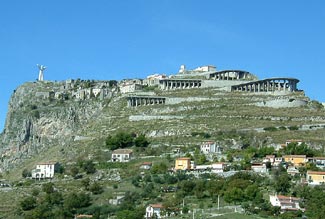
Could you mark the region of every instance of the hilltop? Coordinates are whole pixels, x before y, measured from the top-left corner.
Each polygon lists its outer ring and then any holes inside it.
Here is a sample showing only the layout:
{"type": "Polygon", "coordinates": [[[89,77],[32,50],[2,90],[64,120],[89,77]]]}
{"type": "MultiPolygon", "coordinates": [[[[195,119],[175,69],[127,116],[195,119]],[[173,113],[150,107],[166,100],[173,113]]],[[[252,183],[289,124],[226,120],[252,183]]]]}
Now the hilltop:
{"type": "MultiPolygon", "coordinates": [[[[1,150],[2,158],[1,167],[3,171],[55,145],[60,145],[64,147],[74,144],[78,136],[99,141],[119,130],[129,130],[142,133],[158,143],[169,142],[176,138],[184,144],[192,144],[192,139],[187,138],[194,132],[204,132],[216,138],[219,132],[244,131],[250,131],[261,137],[266,134],[257,131],[267,127],[297,126],[306,131],[300,131],[299,136],[306,134],[310,140],[319,142],[322,138],[311,133],[317,133],[316,125],[325,123],[323,107],[318,103],[305,96],[303,91],[296,89],[292,91],[280,89],[259,92],[245,91],[231,91],[233,85],[243,84],[258,81],[256,76],[248,72],[236,70],[222,71],[217,71],[211,66],[205,66],[192,70],[187,70],[182,66],[180,72],[174,76],[169,77],[158,75],[153,75],[144,80],[140,79],[125,80],[119,81],[69,80],[61,82],[41,81],[25,83],[16,89],[11,98],[4,131],[1,136],[1,150]],[[163,98],[165,104],[144,103],[137,107],[129,106],[132,96],[142,100],[158,97],[163,98]],[[165,89],[161,82],[169,79],[177,88],[165,89]],[[193,84],[193,88],[185,87],[187,82],[204,76],[205,79],[196,79],[200,85],[193,84]]],[[[267,134],[277,143],[283,142],[282,132],[289,132],[285,130],[267,134]]],[[[290,132],[283,135],[287,138],[298,135],[290,132]]],[[[279,82],[279,86],[286,86],[283,82],[279,82]]]]}
{"type": "MultiPolygon", "coordinates": [[[[184,65],[177,74],[168,77],[162,74],[152,75],[145,79],[127,79],[119,81],[111,80],[103,81],[75,79],[58,82],[54,81],[43,81],[27,82],[18,87],[11,96],[4,132],[1,135],[1,169],[3,178],[12,181],[21,181],[23,168],[31,170],[40,162],[57,161],[68,170],[79,160],[93,160],[103,176],[109,177],[112,173],[105,169],[112,153],[106,146],[106,138],[122,132],[146,136],[150,143],[147,149],[136,151],[137,160],[133,161],[131,169],[119,172],[123,180],[119,183],[125,192],[130,185],[126,180],[131,178],[135,167],[144,160],[161,162],[161,158],[179,149],[185,153],[195,149],[205,140],[216,141],[223,146],[225,151],[241,149],[250,146],[258,148],[283,144],[287,139],[302,139],[316,150],[322,150],[324,144],[325,110],[321,104],[306,97],[303,91],[298,89],[298,79],[280,77],[260,80],[254,75],[248,72],[239,70],[228,70],[218,71],[212,66],[203,66],[193,70],[186,70],[184,65]],[[157,156],[151,159],[145,157],[149,156],[157,156]]],[[[79,186],[72,182],[68,184],[74,190],[79,186]]],[[[110,181],[107,186],[114,186],[110,181]]]]}

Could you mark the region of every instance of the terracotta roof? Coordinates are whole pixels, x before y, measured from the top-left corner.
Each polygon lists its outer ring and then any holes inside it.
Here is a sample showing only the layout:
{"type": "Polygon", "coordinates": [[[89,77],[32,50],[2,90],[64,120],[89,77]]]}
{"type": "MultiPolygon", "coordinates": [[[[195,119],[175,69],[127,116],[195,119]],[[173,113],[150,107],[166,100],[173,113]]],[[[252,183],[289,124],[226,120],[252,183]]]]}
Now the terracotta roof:
{"type": "Polygon", "coordinates": [[[302,142],[304,140],[296,139],[290,139],[285,142],[302,142]]]}
{"type": "Polygon", "coordinates": [[[177,160],[189,160],[191,159],[187,157],[183,157],[181,158],[177,158],[177,160]]]}
{"type": "Polygon", "coordinates": [[[316,159],[321,160],[325,160],[325,157],[309,157],[309,159],[316,159]]]}
{"type": "Polygon", "coordinates": [[[300,198],[294,197],[289,196],[277,195],[277,197],[279,200],[283,200],[283,201],[280,202],[284,202],[284,200],[295,200],[298,201],[300,200],[300,198]]]}
{"type": "Polygon", "coordinates": [[[49,161],[47,162],[42,162],[36,164],[38,165],[54,165],[58,162],[54,161],[49,161]]]}
{"type": "Polygon", "coordinates": [[[300,158],[306,158],[306,155],[283,155],[283,157],[290,157],[295,158],[293,157],[300,158]]]}
{"type": "Polygon", "coordinates": [[[140,165],[152,165],[152,162],[144,162],[140,165]]]}
{"type": "Polygon", "coordinates": [[[154,208],[163,208],[163,205],[159,203],[157,204],[150,204],[149,206],[153,207],[154,208]]]}
{"type": "Polygon", "coordinates": [[[76,215],[76,218],[93,218],[93,215],[76,215]]]}
{"type": "Polygon", "coordinates": [[[214,144],[216,142],[210,141],[207,141],[203,142],[203,144],[214,144]]]}
{"type": "Polygon", "coordinates": [[[129,154],[133,152],[133,150],[129,149],[117,149],[112,152],[114,154],[129,154]]]}
{"type": "Polygon", "coordinates": [[[325,172],[323,171],[307,171],[307,174],[322,175],[325,175],[325,172]]]}

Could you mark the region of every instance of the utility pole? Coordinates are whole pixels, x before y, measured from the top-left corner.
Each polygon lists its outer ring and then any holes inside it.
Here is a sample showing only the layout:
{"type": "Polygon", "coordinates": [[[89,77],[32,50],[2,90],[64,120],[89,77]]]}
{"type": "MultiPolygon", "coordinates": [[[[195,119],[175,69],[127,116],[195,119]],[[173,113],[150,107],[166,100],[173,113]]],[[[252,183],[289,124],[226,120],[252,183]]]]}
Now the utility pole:
{"type": "Polygon", "coordinates": [[[218,195],[218,212],[220,209],[220,195],[218,195]]]}

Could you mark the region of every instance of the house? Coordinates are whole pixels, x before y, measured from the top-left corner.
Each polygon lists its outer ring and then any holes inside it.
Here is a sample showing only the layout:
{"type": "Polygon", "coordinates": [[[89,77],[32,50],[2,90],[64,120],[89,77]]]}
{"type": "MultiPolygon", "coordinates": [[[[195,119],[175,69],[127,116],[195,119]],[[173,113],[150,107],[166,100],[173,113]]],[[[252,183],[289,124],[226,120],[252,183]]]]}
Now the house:
{"type": "Polygon", "coordinates": [[[191,168],[191,159],[187,157],[183,157],[181,158],[177,158],[175,161],[175,168],[173,169],[178,170],[190,170],[191,168]]]}
{"type": "Polygon", "coordinates": [[[44,179],[48,178],[50,179],[54,177],[54,173],[58,170],[59,166],[59,163],[50,161],[52,162],[37,163],[36,168],[32,170],[32,178],[37,179],[44,179]]]}
{"type": "Polygon", "coordinates": [[[216,71],[216,67],[212,65],[207,65],[205,66],[201,66],[194,69],[193,71],[198,72],[203,72],[216,71]]]}
{"type": "Polygon", "coordinates": [[[200,149],[201,153],[205,154],[216,153],[220,153],[222,152],[222,148],[218,145],[215,144],[217,143],[210,141],[206,141],[208,142],[203,142],[200,147],[200,149]]]}
{"type": "Polygon", "coordinates": [[[300,210],[304,211],[304,209],[300,207],[299,203],[300,203],[301,200],[299,198],[280,195],[270,195],[270,202],[272,206],[279,206],[282,212],[287,211],[296,211],[300,210]]]}
{"type": "Polygon", "coordinates": [[[120,87],[120,92],[123,93],[129,93],[137,91],[141,91],[143,89],[143,85],[135,83],[124,83],[126,84],[122,84],[120,87]]]}
{"type": "Polygon", "coordinates": [[[161,212],[163,208],[163,205],[161,204],[151,204],[146,207],[146,212],[145,217],[146,219],[157,218],[159,219],[162,218],[161,212]]]}
{"type": "Polygon", "coordinates": [[[294,166],[289,166],[287,169],[287,173],[292,176],[299,175],[299,170],[294,166]]]}
{"type": "Polygon", "coordinates": [[[253,163],[251,166],[251,170],[257,173],[267,173],[268,171],[265,164],[261,163],[253,163]]]}
{"type": "Polygon", "coordinates": [[[275,155],[266,155],[264,159],[263,158],[263,163],[270,162],[273,166],[273,164],[275,161],[275,155]]]}
{"type": "Polygon", "coordinates": [[[323,171],[307,171],[306,179],[308,183],[308,185],[320,185],[325,183],[325,172],[323,171]]]}
{"type": "Polygon", "coordinates": [[[215,163],[208,165],[196,165],[194,169],[194,171],[199,171],[203,172],[206,171],[210,171],[212,173],[217,173],[224,172],[224,170],[227,166],[227,164],[223,162],[218,162],[220,163],[215,163]]]}
{"type": "Polygon", "coordinates": [[[102,90],[103,89],[97,88],[93,88],[92,91],[93,95],[96,97],[99,95],[102,90]]]}
{"type": "Polygon", "coordinates": [[[306,164],[307,162],[307,160],[306,155],[284,155],[283,158],[285,162],[293,164],[295,166],[302,166],[306,164]]]}
{"type": "Polygon", "coordinates": [[[76,219],[83,218],[93,218],[93,215],[81,214],[77,215],[76,214],[74,218],[76,219]]]}
{"type": "Polygon", "coordinates": [[[275,155],[266,155],[264,159],[263,158],[263,163],[265,163],[270,162],[271,164],[271,166],[278,166],[282,163],[283,159],[282,157],[275,157],[275,155]]]}
{"type": "Polygon", "coordinates": [[[297,139],[289,139],[291,140],[286,140],[285,145],[287,146],[291,143],[296,143],[298,146],[302,144],[303,142],[303,140],[297,139]]]}
{"type": "Polygon", "coordinates": [[[112,162],[129,162],[132,158],[133,150],[129,149],[117,149],[112,152],[112,159],[111,157],[112,162]]]}
{"type": "Polygon", "coordinates": [[[114,205],[118,205],[122,203],[125,198],[125,193],[123,192],[117,192],[119,193],[115,193],[113,198],[111,199],[109,199],[109,204],[114,205]]]}
{"type": "Polygon", "coordinates": [[[311,158],[307,158],[308,162],[313,163],[317,166],[316,167],[324,169],[325,167],[325,157],[309,157],[311,158]]]}
{"type": "Polygon", "coordinates": [[[146,85],[150,86],[159,85],[159,80],[164,79],[165,79],[168,77],[164,74],[154,74],[147,76],[147,78],[142,82],[146,85]]]}
{"type": "Polygon", "coordinates": [[[152,162],[144,162],[140,165],[140,169],[144,169],[147,170],[151,169],[152,165],[152,162]]]}

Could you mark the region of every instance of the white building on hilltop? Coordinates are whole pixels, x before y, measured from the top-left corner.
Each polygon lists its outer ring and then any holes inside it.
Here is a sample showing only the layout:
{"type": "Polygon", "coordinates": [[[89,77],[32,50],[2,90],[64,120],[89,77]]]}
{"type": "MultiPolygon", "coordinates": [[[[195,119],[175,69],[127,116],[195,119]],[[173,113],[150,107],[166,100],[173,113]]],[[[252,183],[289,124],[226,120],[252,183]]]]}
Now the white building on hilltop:
{"type": "Polygon", "coordinates": [[[55,162],[45,162],[43,163],[39,163],[36,165],[36,169],[32,170],[32,178],[37,179],[44,179],[49,178],[49,179],[53,178],[56,170],[58,169],[59,163],[55,162]]]}

